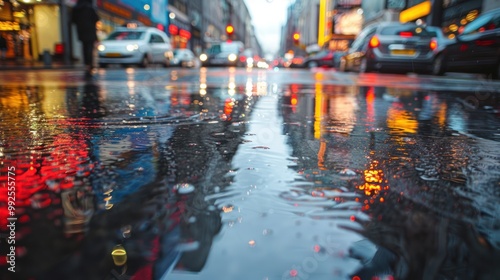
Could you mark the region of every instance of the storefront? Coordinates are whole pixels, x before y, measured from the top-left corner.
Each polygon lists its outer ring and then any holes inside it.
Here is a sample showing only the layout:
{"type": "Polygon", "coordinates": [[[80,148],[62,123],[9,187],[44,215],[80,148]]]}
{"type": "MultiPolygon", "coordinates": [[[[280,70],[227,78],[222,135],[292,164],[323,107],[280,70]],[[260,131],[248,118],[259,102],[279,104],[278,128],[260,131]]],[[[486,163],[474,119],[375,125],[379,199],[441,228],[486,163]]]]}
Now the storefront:
{"type": "Polygon", "coordinates": [[[364,20],[361,5],[362,4],[360,0],[344,0],[336,3],[335,9],[332,11],[333,15],[333,33],[329,41],[328,50],[339,51],[344,52],[348,50],[349,46],[357,35],[361,32],[364,20]]]}
{"type": "Polygon", "coordinates": [[[41,0],[31,4],[27,1],[0,1],[0,32],[7,41],[6,59],[38,60],[41,53],[46,50],[52,53],[56,52],[61,45],[60,16],[59,7],[55,0],[51,1],[47,0],[41,0]]]}
{"type": "Polygon", "coordinates": [[[475,0],[440,0],[436,1],[424,0],[410,0],[408,9],[404,10],[400,13],[400,22],[412,22],[420,20],[423,23],[436,26],[440,26],[445,34],[449,38],[453,38],[462,31],[465,26],[476,18],[481,13],[483,2],[475,0]]]}
{"type": "Polygon", "coordinates": [[[178,9],[178,8],[168,4],[168,16],[169,20],[168,33],[171,37],[172,45],[174,49],[179,48],[190,48],[189,42],[191,37],[191,25],[188,17],[185,12],[178,9]]]}
{"type": "Polygon", "coordinates": [[[97,0],[98,13],[101,20],[102,26],[101,28],[103,32],[108,34],[116,28],[122,26],[128,22],[132,21],[136,21],[140,22],[146,26],[152,26],[153,24],[149,16],[151,5],[144,1],[135,1],[129,0],[125,1],[113,0],[97,0]]]}

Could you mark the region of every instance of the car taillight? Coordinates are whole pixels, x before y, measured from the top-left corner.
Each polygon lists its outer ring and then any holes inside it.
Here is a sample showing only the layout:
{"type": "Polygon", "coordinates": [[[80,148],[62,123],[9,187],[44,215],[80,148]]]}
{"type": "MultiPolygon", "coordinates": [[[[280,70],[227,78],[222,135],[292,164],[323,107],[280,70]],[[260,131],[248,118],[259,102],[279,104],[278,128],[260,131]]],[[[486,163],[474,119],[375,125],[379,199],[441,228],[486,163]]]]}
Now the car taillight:
{"type": "Polygon", "coordinates": [[[380,42],[377,36],[373,36],[370,40],[369,42],[369,46],[372,48],[378,48],[376,47],[380,46],[380,42]]]}
{"type": "Polygon", "coordinates": [[[429,46],[431,50],[435,50],[438,46],[438,44],[436,40],[437,39],[432,39],[429,44],[429,46]]]}
{"type": "Polygon", "coordinates": [[[413,35],[413,33],[409,31],[402,31],[404,32],[400,32],[399,35],[399,36],[404,37],[406,38],[414,36],[413,35]]]}

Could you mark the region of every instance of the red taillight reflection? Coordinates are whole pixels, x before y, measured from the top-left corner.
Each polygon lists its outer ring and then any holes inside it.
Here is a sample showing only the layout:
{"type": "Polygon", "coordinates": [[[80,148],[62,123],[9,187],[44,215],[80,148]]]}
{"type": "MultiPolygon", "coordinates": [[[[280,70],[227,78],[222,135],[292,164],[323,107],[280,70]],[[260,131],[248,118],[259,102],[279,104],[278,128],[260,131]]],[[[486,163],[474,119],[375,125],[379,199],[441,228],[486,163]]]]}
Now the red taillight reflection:
{"type": "Polygon", "coordinates": [[[377,36],[373,36],[370,40],[369,42],[369,46],[372,48],[378,48],[376,47],[380,46],[380,42],[377,36]]]}
{"type": "Polygon", "coordinates": [[[437,49],[438,45],[437,41],[434,39],[433,38],[430,42],[429,46],[431,50],[433,50],[437,49]]]}

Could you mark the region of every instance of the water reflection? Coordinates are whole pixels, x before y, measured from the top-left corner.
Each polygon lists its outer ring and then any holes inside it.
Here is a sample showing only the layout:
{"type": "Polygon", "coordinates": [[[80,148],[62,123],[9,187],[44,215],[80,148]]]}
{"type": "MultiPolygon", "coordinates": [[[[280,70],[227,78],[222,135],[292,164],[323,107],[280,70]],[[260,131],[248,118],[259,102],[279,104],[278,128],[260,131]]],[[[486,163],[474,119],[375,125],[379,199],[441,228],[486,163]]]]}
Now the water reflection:
{"type": "MultiPolygon", "coordinates": [[[[220,210],[206,202],[204,198],[215,187],[224,188],[230,160],[245,131],[244,121],[256,97],[226,88],[217,89],[207,88],[204,97],[186,87],[171,87],[128,85],[123,87],[90,82],[72,87],[2,87],[0,94],[2,175],[10,165],[16,166],[16,213],[19,222],[16,229],[16,277],[44,279],[115,279],[119,277],[134,277],[138,279],[159,279],[175,267],[191,271],[200,271],[204,266],[210,250],[213,237],[221,230],[220,210]],[[175,186],[181,183],[193,185],[194,191],[187,193],[178,193],[175,186]],[[232,94],[230,109],[226,98],[232,94]]],[[[6,207],[1,207],[2,235],[6,232],[6,207]]],[[[3,279],[12,279],[4,263],[0,263],[3,279]]],[[[7,196],[2,193],[0,204],[6,206],[7,196]]],[[[1,243],[1,252],[7,252],[6,243],[1,243]]]]}
{"type": "Polygon", "coordinates": [[[368,238],[353,243],[349,251],[352,258],[359,260],[362,267],[348,277],[354,279],[367,279],[389,277],[400,279],[493,279],[499,277],[500,272],[493,263],[499,254],[499,223],[491,219],[500,213],[490,205],[500,197],[487,190],[500,183],[500,177],[494,166],[500,165],[500,155],[491,149],[499,148],[499,143],[477,137],[495,138],[489,127],[498,127],[498,118],[490,111],[478,108],[472,111],[461,105],[460,96],[439,92],[430,92],[380,87],[362,87],[352,92],[343,87],[329,88],[324,86],[295,90],[291,86],[290,94],[285,94],[282,100],[286,134],[290,136],[298,171],[311,185],[302,183],[307,190],[299,195],[282,197],[294,201],[315,200],[316,197],[330,198],[350,207],[325,207],[325,202],[315,201],[315,205],[324,207],[321,216],[336,220],[351,215],[351,220],[362,225],[362,230],[351,223],[343,226],[368,238]],[[351,210],[358,209],[363,213],[349,213],[326,216],[330,208],[351,210]],[[314,126],[308,122],[314,112],[314,126]]]}
{"type": "MultiPolygon", "coordinates": [[[[16,214],[19,220],[16,229],[17,277],[43,279],[114,279],[118,278],[157,279],[167,274],[219,277],[241,278],[246,276],[323,279],[369,278],[391,276],[397,279],[497,279],[500,274],[495,262],[499,256],[500,237],[498,215],[500,157],[496,131],[498,117],[485,100],[475,109],[463,105],[467,95],[378,87],[325,86],[322,74],[316,75],[317,83],[311,87],[296,83],[282,88],[270,82],[264,71],[238,85],[235,73],[219,87],[209,86],[202,74],[199,85],[160,86],[131,83],[124,85],[91,83],[63,88],[22,86],[0,88],[0,156],[3,175],[9,165],[17,168],[16,214]]],[[[0,263],[2,279],[9,279],[5,263],[0,263]]],[[[1,193],[0,204],[6,206],[7,194],[1,193]]],[[[5,221],[9,214],[1,209],[0,220],[5,221]]],[[[0,228],[4,237],[7,229],[3,221],[0,228]]],[[[6,243],[1,243],[1,252],[7,252],[6,243]]]]}

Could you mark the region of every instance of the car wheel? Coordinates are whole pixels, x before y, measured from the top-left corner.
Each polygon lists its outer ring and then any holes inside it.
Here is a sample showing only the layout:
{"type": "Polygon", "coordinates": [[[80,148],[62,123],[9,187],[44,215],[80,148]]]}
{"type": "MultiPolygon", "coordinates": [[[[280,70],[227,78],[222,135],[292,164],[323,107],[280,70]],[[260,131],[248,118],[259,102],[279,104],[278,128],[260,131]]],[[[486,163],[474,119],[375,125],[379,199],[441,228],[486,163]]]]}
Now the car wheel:
{"type": "Polygon", "coordinates": [[[309,68],[313,68],[318,67],[318,63],[315,61],[310,61],[310,63],[309,61],[307,65],[308,67],[309,68]]]}
{"type": "Polygon", "coordinates": [[[171,62],[170,59],[166,59],[164,64],[162,65],[166,68],[167,68],[171,66],[171,62]]]}
{"type": "Polygon", "coordinates": [[[444,62],[443,55],[439,55],[434,59],[432,67],[432,75],[440,76],[444,74],[444,62]]]}
{"type": "Polygon", "coordinates": [[[363,57],[360,64],[359,69],[359,73],[369,73],[371,71],[368,65],[368,62],[366,58],[367,57],[363,57]]]}
{"type": "Polygon", "coordinates": [[[144,56],[140,64],[140,65],[142,68],[146,68],[150,65],[150,61],[147,55],[144,55],[144,56]]]}

